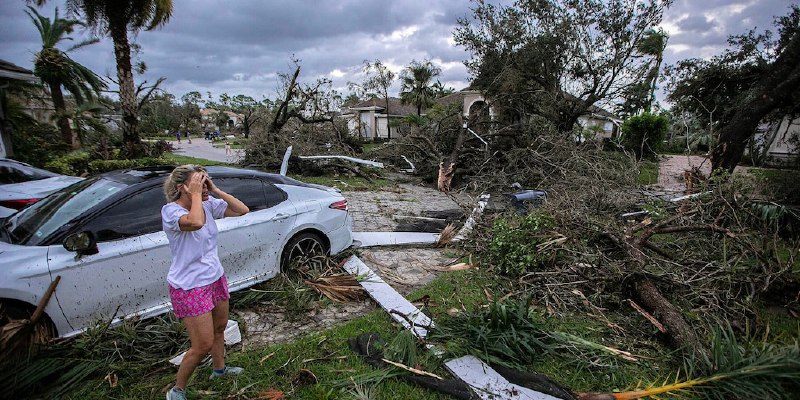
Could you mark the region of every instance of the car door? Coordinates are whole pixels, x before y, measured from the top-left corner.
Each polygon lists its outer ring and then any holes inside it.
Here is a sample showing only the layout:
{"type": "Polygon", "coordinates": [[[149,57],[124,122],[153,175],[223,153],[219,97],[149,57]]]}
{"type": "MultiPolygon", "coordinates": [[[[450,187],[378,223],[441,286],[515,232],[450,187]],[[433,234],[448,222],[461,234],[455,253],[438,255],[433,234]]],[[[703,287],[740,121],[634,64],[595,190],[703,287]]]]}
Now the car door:
{"type": "Polygon", "coordinates": [[[76,253],[68,251],[59,244],[49,246],[48,253],[49,263],[52,275],[62,275],[62,280],[57,291],[58,301],[70,324],[77,329],[88,326],[99,320],[108,321],[113,317],[120,318],[137,313],[145,317],[163,312],[169,307],[166,277],[171,261],[171,256],[166,237],[162,230],[160,211],[165,201],[160,186],[153,186],[139,191],[105,209],[82,225],[77,231],[89,231],[97,241],[98,254],[76,257],[76,253]]]}
{"type": "Polygon", "coordinates": [[[255,178],[222,177],[214,178],[214,182],[220,189],[244,202],[250,209],[249,213],[241,217],[225,218],[216,221],[219,230],[218,245],[219,256],[226,273],[230,289],[235,290],[247,287],[270,278],[279,273],[280,252],[286,240],[286,234],[291,231],[294,224],[296,211],[290,201],[286,201],[286,195],[274,186],[255,178]]]}

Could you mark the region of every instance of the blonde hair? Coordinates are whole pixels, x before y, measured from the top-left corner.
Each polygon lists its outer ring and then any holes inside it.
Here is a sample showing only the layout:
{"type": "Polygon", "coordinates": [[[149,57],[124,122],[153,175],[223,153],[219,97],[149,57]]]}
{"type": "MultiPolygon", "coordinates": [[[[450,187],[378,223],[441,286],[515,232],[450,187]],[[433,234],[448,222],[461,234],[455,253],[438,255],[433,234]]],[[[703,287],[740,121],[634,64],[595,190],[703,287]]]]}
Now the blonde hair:
{"type": "Polygon", "coordinates": [[[167,202],[172,202],[177,200],[180,196],[180,191],[178,188],[179,185],[186,183],[191,175],[196,172],[201,172],[205,174],[206,170],[203,166],[191,164],[187,164],[176,167],[166,179],[163,186],[163,189],[167,202]]]}

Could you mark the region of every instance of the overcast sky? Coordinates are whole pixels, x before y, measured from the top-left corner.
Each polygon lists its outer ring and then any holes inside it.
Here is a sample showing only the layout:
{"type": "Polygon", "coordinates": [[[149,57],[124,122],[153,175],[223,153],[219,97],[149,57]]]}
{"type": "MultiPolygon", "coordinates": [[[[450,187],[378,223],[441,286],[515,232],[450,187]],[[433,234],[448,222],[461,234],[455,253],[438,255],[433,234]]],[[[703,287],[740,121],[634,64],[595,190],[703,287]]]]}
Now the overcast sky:
{"type": "MultiPolygon", "coordinates": [[[[291,71],[291,55],[300,58],[305,81],[327,76],[345,94],[347,81],[359,81],[362,61],[380,59],[397,73],[413,60],[430,59],[442,69],[441,82],[456,89],[468,86],[469,77],[463,62],[471,55],[453,43],[452,36],[457,18],[470,15],[470,3],[465,0],[299,0],[291,1],[269,0],[175,0],[172,18],[166,26],[154,31],[146,31],[131,39],[142,46],[138,59],[148,64],[147,74],[136,78],[138,82],[145,79],[151,82],[162,76],[168,78],[161,87],[179,97],[190,91],[211,92],[215,97],[222,93],[274,98],[277,86],[276,73],[291,71]]],[[[774,16],[787,14],[791,0],[676,0],[666,14],[662,25],[671,35],[666,53],[666,63],[672,63],[684,58],[710,57],[725,48],[728,35],[743,33],[750,29],[771,28],[774,16]]],[[[42,44],[38,33],[26,14],[24,0],[1,0],[0,5],[0,58],[32,70],[33,56],[42,44]]],[[[100,43],[72,52],[72,57],[101,75],[117,76],[110,38],[100,43]]],[[[55,5],[64,13],[63,1],[52,0],[38,12],[52,18],[55,5]]],[[[392,91],[396,94],[400,84],[396,82],[392,91]]]]}

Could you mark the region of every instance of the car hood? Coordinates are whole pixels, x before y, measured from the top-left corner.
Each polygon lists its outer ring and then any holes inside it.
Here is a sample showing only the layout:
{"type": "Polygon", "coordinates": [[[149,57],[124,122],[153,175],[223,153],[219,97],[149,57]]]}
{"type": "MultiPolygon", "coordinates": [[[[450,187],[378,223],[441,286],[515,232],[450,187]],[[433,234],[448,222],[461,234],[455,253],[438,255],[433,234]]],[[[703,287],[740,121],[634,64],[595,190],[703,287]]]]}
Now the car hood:
{"type": "Polygon", "coordinates": [[[13,184],[8,184],[0,186],[0,200],[8,200],[32,198],[42,198],[58,190],[84,179],[84,178],[68,176],[58,176],[39,180],[13,184]]]}

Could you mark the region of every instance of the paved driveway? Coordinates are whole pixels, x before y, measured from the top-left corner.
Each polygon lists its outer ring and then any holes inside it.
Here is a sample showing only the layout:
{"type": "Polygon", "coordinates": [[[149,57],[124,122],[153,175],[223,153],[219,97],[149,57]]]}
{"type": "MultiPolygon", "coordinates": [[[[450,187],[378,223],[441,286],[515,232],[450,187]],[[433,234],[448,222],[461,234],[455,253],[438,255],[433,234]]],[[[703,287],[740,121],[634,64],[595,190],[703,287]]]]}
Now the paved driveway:
{"type": "Polygon", "coordinates": [[[193,138],[191,145],[185,138],[179,143],[173,140],[171,143],[175,149],[174,153],[194,157],[201,158],[213,161],[229,163],[237,163],[243,156],[243,150],[231,150],[233,154],[226,156],[224,148],[216,148],[212,146],[211,142],[201,138],[193,138]]]}

